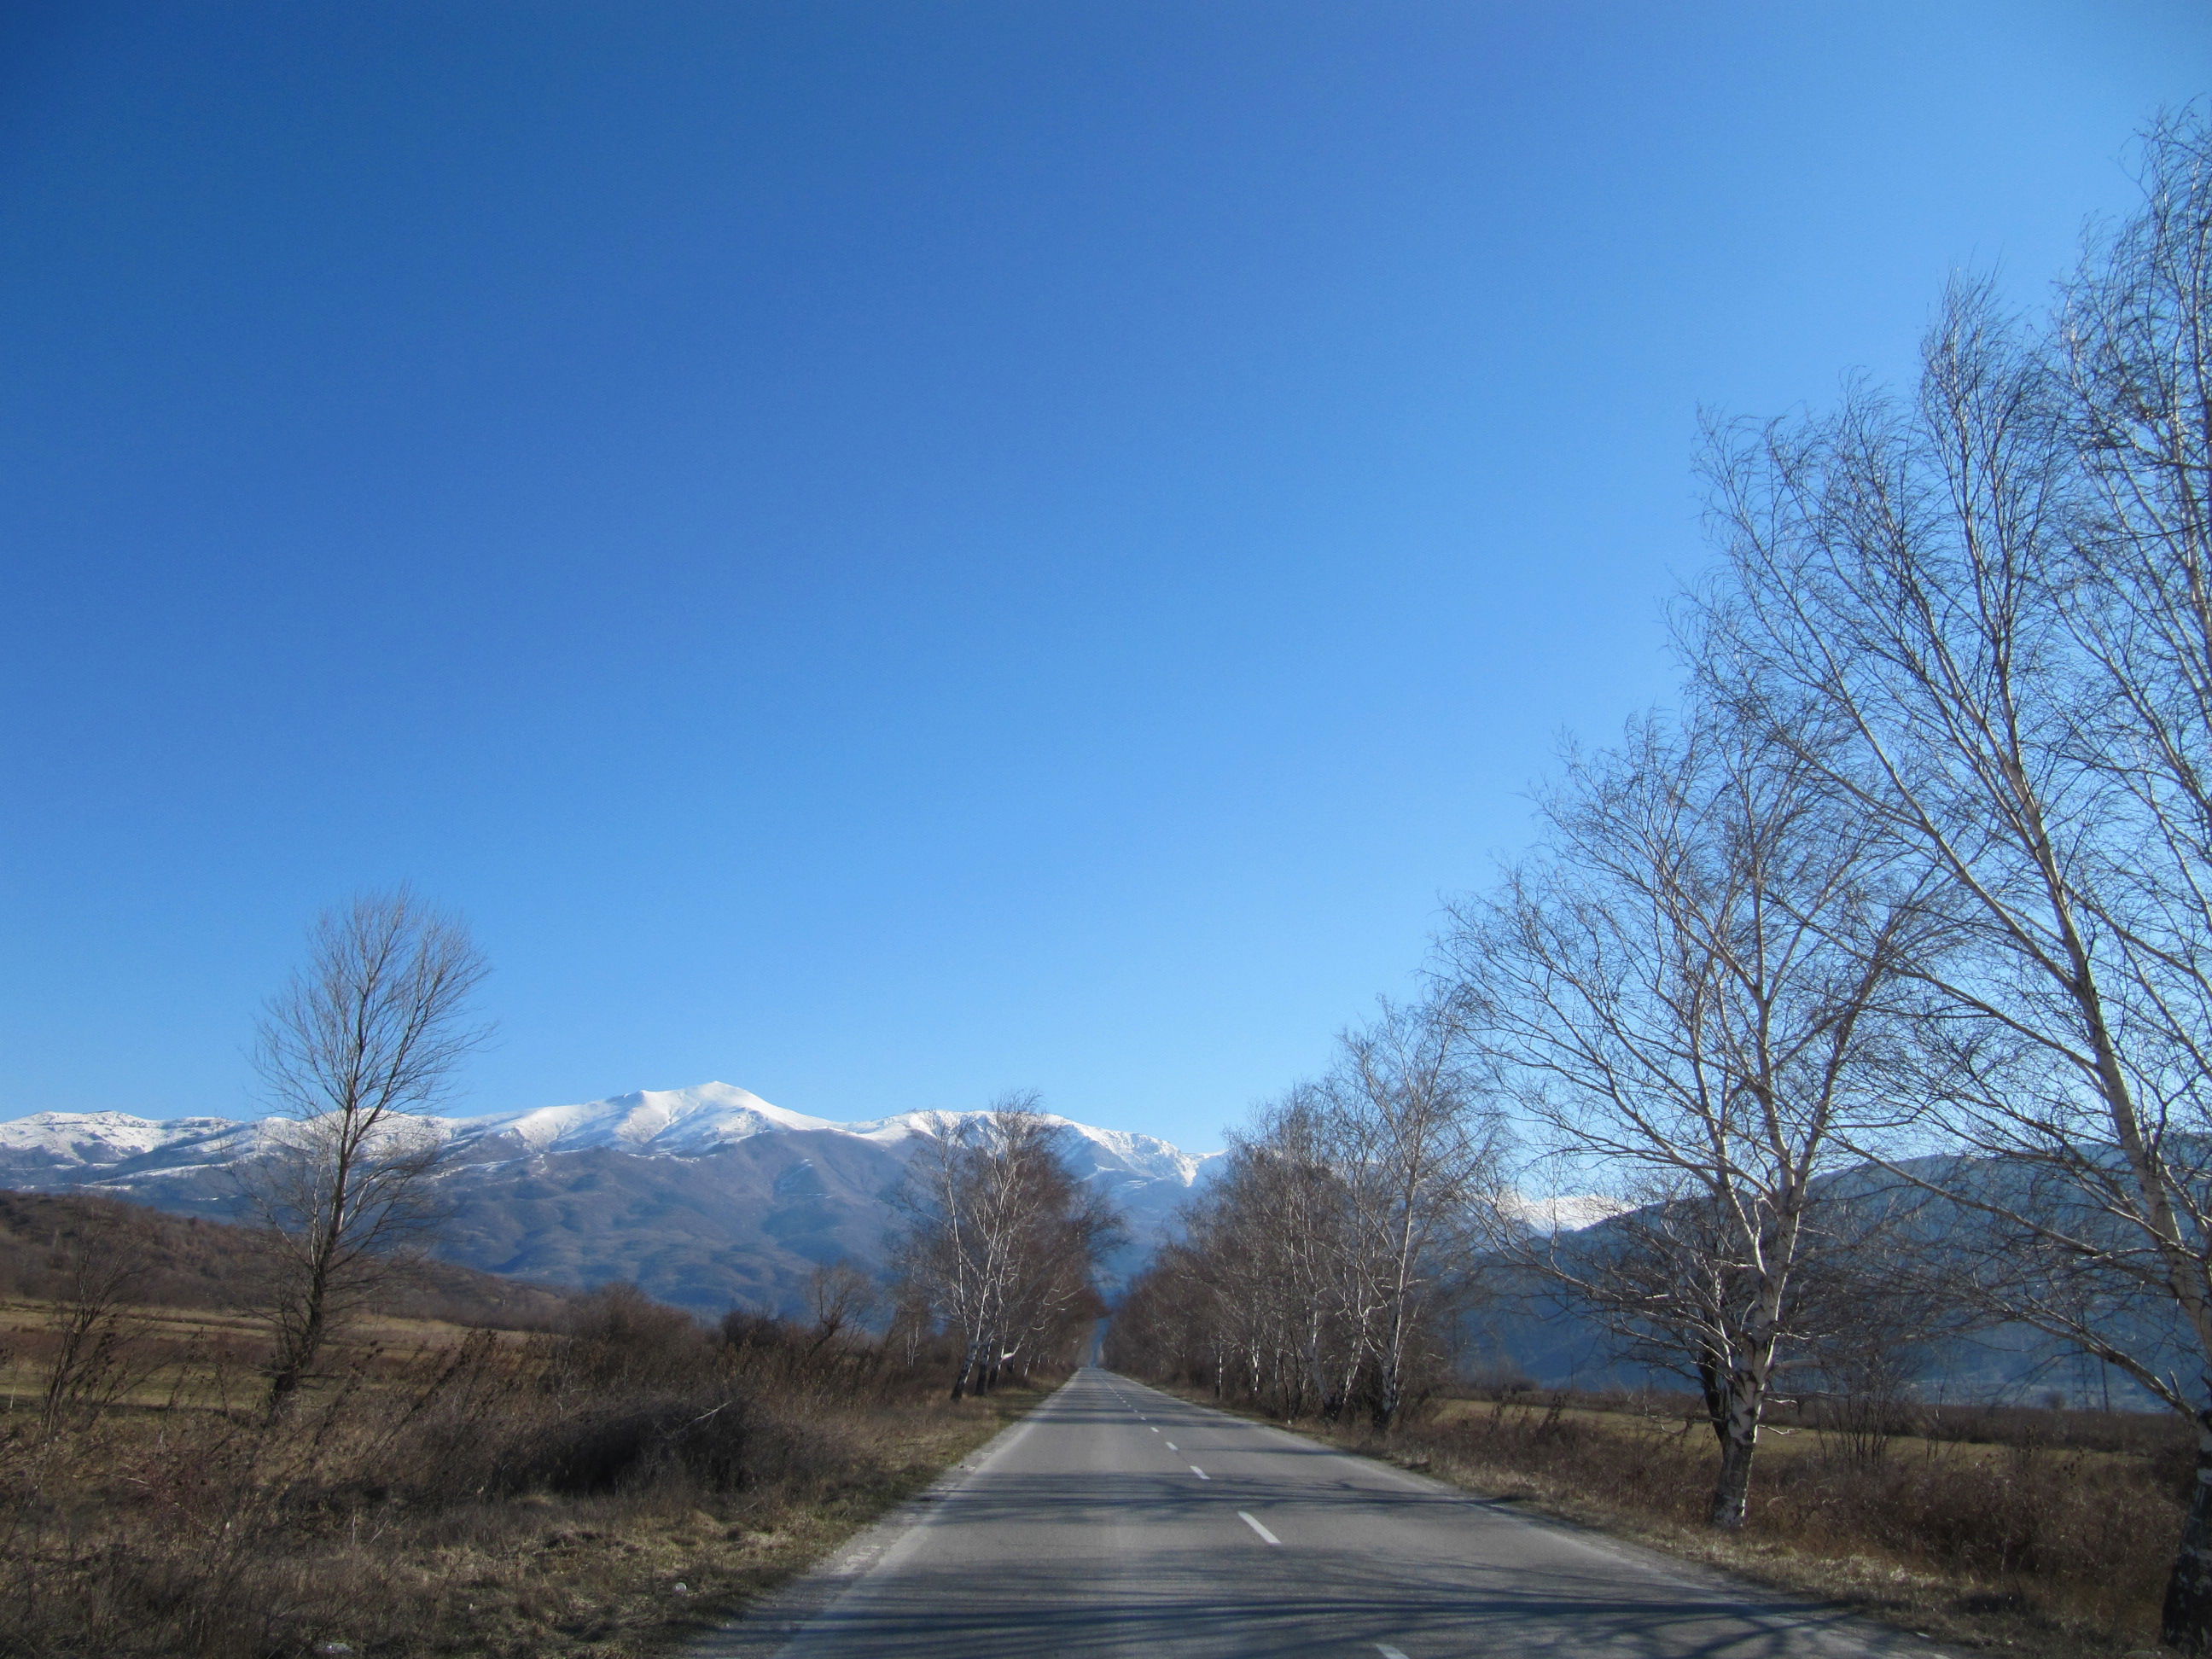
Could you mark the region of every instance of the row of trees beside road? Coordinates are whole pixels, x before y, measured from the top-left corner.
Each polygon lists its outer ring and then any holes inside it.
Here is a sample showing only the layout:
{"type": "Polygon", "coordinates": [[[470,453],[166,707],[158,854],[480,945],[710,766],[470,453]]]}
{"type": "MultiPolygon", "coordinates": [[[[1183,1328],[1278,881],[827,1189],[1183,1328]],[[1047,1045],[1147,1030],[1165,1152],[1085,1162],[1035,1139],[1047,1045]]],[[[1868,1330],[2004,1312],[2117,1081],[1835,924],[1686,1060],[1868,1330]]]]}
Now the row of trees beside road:
{"type": "Polygon", "coordinates": [[[1191,1212],[1184,1238],[1166,1247],[1121,1301],[1109,1335],[1109,1363],[1200,1377],[1286,1416],[1364,1414],[1386,1430],[1446,1359],[1454,1322],[1477,1286],[1478,1245],[1498,1185],[1503,1148],[1498,1116],[1479,1091],[1464,1029],[1447,1006],[1385,1007],[1372,1024],[1342,1037],[1332,1071],[1265,1109],[1254,1130],[1234,1139],[1225,1169],[1191,1212]]]}
{"type": "MultiPolygon", "coordinates": [[[[1449,1046],[1461,1123],[1518,1118],[1531,1154],[1638,1208],[1598,1249],[1513,1238],[1504,1210],[1472,1192],[1425,1241],[1416,1305],[1439,1340],[1475,1224],[1625,1337],[1668,1354],[1705,1393],[1719,1449],[1711,1520],[1741,1526],[1761,1421],[1784,1367],[1820,1364],[1832,1374],[1912,1312],[2029,1326],[2110,1367],[2198,1427],[2198,1476],[2164,1607],[2165,1638],[2189,1652],[2212,1648],[2212,125],[2192,111],[2146,135],[2141,210],[2097,234],[2045,320],[2008,314],[1990,283],[1962,280],[1948,295],[1905,394],[1854,384],[1832,410],[1711,429],[1706,462],[1719,567],[1677,614],[1686,680],[1677,711],[1638,720],[1613,748],[1572,756],[1540,801],[1539,846],[1489,890],[1454,904],[1438,948],[1434,1006],[1409,1018],[1449,1046]]],[[[1158,1366],[1215,1354],[1216,1374],[1282,1407],[1393,1413],[1364,1182],[1375,1130],[1337,1127],[1351,1067],[1268,1109],[1190,1232],[1130,1299],[1125,1352],[1158,1366]]]]}

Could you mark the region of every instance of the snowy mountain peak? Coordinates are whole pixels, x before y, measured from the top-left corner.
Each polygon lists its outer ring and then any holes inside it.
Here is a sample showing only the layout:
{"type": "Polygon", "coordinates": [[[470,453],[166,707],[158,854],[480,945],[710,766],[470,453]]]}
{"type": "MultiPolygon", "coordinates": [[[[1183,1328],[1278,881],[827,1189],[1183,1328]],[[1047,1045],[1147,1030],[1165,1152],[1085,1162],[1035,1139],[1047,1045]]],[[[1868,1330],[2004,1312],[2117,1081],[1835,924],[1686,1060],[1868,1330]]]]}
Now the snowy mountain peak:
{"type": "Polygon", "coordinates": [[[672,1091],[642,1090],[598,1101],[447,1121],[446,1127],[464,1154],[484,1143],[511,1139],[531,1154],[604,1148],[649,1155],[696,1156],[722,1145],[771,1131],[832,1129],[841,1125],[774,1106],[744,1089],[718,1082],[672,1091]]]}

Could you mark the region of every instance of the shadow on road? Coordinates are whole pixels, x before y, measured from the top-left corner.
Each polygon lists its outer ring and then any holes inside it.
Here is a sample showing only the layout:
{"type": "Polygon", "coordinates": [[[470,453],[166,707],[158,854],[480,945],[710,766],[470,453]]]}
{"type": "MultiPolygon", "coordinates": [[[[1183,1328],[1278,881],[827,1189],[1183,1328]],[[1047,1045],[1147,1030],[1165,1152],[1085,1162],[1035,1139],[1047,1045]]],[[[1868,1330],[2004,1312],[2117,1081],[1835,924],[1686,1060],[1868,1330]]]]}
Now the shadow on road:
{"type": "Polygon", "coordinates": [[[1078,1587],[1063,1570],[993,1573],[986,1583],[967,1575],[910,1571],[853,1598],[816,1622],[803,1652],[867,1654],[874,1659],[1011,1659],[1011,1656],[1148,1654],[1346,1655],[1383,1641],[1425,1655],[1567,1653],[1634,1659],[1797,1659],[1814,1652],[1834,1653],[1820,1638],[1842,1615],[1818,1606],[1732,1606],[1705,1597],[1638,1595],[1593,1581],[1582,1595],[1552,1581],[1538,1592],[1503,1586],[1471,1592],[1462,1576],[1340,1560],[1283,1559],[1276,1569],[1281,1583],[1257,1587],[1243,1573],[1229,1586],[1194,1575],[1094,1571],[1078,1587]]]}
{"type": "Polygon", "coordinates": [[[1256,1444],[1253,1424],[1158,1396],[1116,1399],[1109,1387],[1080,1377],[1032,1419],[1036,1434],[932,1504],[921,1528],[832,1601],[805,1611],[802,1628],[754,1629],[764,1648],[743,1644],[744,1620],[698,1656],[780,1653],[796,1659],[961,1659],[1371,1656],[1382,1644],[1416,1659],[1571,1655],[1577,1659],[1862,1659],[1893,1644],[1834,1607],[1701,1581],[1467,1496],[1408,1480],[1321,1444],[1272,1435],[1256,1444]],[[1280,1547],[1262,1543],[1241,1516],[1261,1516],[1280,1547]],[[1188,1472],[1192,1463],[1212,1464],[1206,1482],[1188,1472]]]}

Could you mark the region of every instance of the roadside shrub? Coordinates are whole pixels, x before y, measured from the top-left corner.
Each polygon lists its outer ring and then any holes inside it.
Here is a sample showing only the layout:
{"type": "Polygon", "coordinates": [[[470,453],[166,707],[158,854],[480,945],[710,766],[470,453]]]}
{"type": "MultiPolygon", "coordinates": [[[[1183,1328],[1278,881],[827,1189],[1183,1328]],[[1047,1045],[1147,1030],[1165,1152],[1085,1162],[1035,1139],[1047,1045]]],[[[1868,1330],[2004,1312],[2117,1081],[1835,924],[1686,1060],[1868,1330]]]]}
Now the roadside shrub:
{"type": "Polygon", "coordinates": [[[654,1302],[633,1284],[619,1283],[605,1286],[578,1300],[566,1325],[570,1340],[561,1349],[570,1366],[582,1378],[600,1387],[665,1387],[696,1380],[712,1368],[710,1340],[694,1319],[684,1310],[654,1302]]]}
{"type": "Polygon", "coordinates": [[[744,1402],[728,1397],[702,1410],[697,1398],[613,1395],[568,1409],[513,1449],[505,1471],[508,1490],[542,1490],[569,1495],[603,1493],[642,1484],[681,1480],[711,1491],[737,1490],[747,1485],[751,1472],[747,1457],[755,1438],[744,1402]]]}
{"type": "Polygon", "coordinates": [[[261,1410],[251,1357],[219,1340],[155,1339],[163,1379],[137,1398],[51,1430],[28,1405],[0,1418],[0,1655],[8,1659],[295,1659],[334,1641],[379,1659],[461,1650],[510,1659],[635,1651],[617,1633],[654,1628],[709,1598],[757,1586],[769,1560],[797,1559],[818,1513],[894,1497],[993,1415],[988,1406],[951,1407],[934,1378],[915,1376],[856,1335],[830,1342],[774,1322],[751,1322],[732,1343],[623,1286],[580,1299],[561,1333],[477,1332],[412,1346],[356,1344],[275,1424],[261,1410]]]}

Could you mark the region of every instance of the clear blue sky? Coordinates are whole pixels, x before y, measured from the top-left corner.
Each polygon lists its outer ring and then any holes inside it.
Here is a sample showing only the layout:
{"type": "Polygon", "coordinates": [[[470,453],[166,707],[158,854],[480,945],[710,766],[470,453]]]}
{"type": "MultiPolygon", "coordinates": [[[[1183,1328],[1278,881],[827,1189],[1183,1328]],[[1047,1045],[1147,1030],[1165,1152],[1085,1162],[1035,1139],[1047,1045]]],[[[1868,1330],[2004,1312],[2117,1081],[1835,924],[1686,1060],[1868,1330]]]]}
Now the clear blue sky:
{"type": "Polygon", "coordinates": [[[2024,301],[2069,260],[2084,217],[2126,204],[2129,136],[2156,107],[2212,89],[2212,7],[2177,0],[1753,3],[18,3],[0,14],[0,663],[7,779],[0,893],[0,1110],[240,1111],[248,1022],[321,905],[404,878],[467,914],[497,967],[486,999],[504,1036],[470,1073],[465,1105],[482,1111],[720,1078],[833,1117],[969,1103],[1025,1085],[1070,1115],[1198,1143],[1322,1058],[1331,1031],[1419,966],[1439,893],[1474,884],[1526,835],[1526,791],[1565,731],[1601,735],[1669,686],[1660,607],[1702,556],[1690,466],[1698,406],[1762,414],[1828,396],[1850,366],[1897,372],[1949,270],[1996,264],[2024,301]]]}

